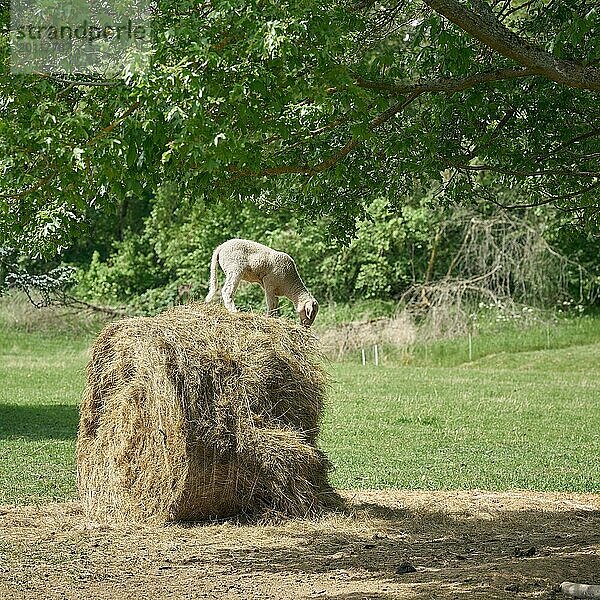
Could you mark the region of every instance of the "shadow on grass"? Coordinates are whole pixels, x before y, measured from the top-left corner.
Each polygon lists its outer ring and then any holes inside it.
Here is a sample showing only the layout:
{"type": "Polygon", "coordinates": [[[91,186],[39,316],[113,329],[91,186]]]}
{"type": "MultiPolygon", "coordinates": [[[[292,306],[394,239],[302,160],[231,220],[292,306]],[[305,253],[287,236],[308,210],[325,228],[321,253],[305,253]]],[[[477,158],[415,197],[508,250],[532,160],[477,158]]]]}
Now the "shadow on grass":
{"type": "Polygon", "coordinates": [[[0,404],[0,439],[23,438],[34,440],[54,439],[61,440],[67,440],[76,438],[79,416],[77,406],[59,404],[55,405],[47,405],[29,406],[5,404],[0,404]]]}

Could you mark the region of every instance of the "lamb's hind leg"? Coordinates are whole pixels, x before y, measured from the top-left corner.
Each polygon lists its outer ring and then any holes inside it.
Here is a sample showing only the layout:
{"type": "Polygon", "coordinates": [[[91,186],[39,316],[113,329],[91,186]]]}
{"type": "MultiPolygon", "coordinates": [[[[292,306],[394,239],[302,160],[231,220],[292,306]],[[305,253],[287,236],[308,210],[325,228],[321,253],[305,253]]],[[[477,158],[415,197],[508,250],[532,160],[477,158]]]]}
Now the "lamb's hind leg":
{"type": "Polygon", "coordinates": [[[222,297],[226,308],[231,312],[237,312],[237,309],[234,303],[233,298],[242,277],[242,272],[238,271],[231,271],[226,273],[225,281],[222,290],[222,297]]]}

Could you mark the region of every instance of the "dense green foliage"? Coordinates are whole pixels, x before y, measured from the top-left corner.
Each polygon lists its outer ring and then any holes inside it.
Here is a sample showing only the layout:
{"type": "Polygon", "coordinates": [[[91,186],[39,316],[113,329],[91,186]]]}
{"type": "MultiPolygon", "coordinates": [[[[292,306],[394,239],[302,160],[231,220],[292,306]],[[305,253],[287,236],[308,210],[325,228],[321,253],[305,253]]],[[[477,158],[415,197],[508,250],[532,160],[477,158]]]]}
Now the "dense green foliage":
{"type": "MultiPolygon", "coordinates": [[[[198,211],[205,203],[251,201],[264,209],[284,207],[303,218],[330,217],[330,228],[341,236],[352,234],[356,218],[379,197],[386,197],[394,210],[435,189],[437,205],[481,203],[557,205],[566,210],[567,221],[597,232],[598,218],[598,75],[600,13],[594,3],[584,0],[513,2],[441,2],[413,0],[389,3],[335,1],[323,4],[305,0],[216,0],[204,3],[185,0],[159,0],[154,18],[155,45],[152,68],[139,74],[131,64],[108,86],[85,85],[84,79],[33,75],[10,75],[7,28],[0,35],[0,237],[6,245],[53,254],[78,235],[96,236],[97,215],[105,210],[132,221],[166,182],[176,187],[180,210],[198,211]],[[469,11],[475,20],[492,21],[501,40],[481,40],[440,4],[469,11]]],[[[0,11],[5,26],[9,12],[0,11]]]]}
{"type": "MultiPolygon", "coordinates": [[[[390,214],[389,206],[380,199],[369,207],[369,220],[358,222],[357,237],[344,247],[330,237],[326,221],[321,219],[312,223],[299,223],[289,211],[264,212],[250,204],[243,208],[227,203],[207,207],[200,204],[181,210],[172,195],[162,194],[141,232],[130,231],[122,241],[116,243],[112,253],[103,258],[98,251],[93,254],[89,268],[82,269],[78,293],[93,299],[111,303],[123,303],[141,296],[142,308],[159,308],[175,301],[181,286],[190,285],[192,296],[203,297],[207,290],[211,255],[216,245],[231,237],[244,237],[258,240],[290,253],[298,263],[300,272],[313,292],[324,301],[347,301],[362,298],[398,299],[403,290],[424,273],[428,260],[431,231],[435,226],[436,216],[425,208],[407,209],[402,216],[390,214]]],[[[241,296],[260,303],[261,289],[254,287],[241,290],[241,296]]]]}
{"type": "MultiPolygon", "coordinates": [[[[375,199],[366,209],[366,218],[357,221],[355,237],[343,244],[330,235],[330,218],[298,219],[291,210],[264,211],[252,204],[223,203],[208,205],[200,202],[182,205],[174,189],[163,188],[151,204],[150,214],[137,225],[126,228],[116,242],[112,233],[94,238],[98,249],[92,252],[86,243],[75,245],[64,258],[79,266],[77,294],[92,302],[127,306],[145,312],[157,310],[190,297],[202,299],[207,292],[210,260],[214,247],[233,236],[254,239],[291,254],[298,264],[301,276],[322,304],[329,302],[343,303],[377,299],[397,305],[415,284],[440,280],[459,281],[474,278],[499,302],[512,298],[520,303],[549,307],[572,299],[577,303],[593,303],[600,279],[599,264],[592,245],[583,232],[570,236],[565,257],[558,256],[552,244],[560,251],[561,217],[530,214],[527,220],[492,209],[485,214],[472,211],[439,210],[427,196],[398,212],[384,199],[375,199]],[[489,280],[480,276],[492,273],[489,280]]],[[[238,295],[241,308],[261,307],[262,290],[257,286],[242,286],[238,295]]],[[[470,302],[490,301],[490,296],[473,289],[470,302]]]]}

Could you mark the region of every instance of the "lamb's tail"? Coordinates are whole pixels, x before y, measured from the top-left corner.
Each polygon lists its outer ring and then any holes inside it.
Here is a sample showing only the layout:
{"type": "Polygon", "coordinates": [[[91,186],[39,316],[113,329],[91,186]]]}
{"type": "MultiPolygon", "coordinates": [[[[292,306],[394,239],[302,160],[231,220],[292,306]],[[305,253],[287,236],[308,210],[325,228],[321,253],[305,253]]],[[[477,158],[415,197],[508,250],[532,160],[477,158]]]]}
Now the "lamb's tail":
{"type": "Polygon", "coordinates": [[[209,291],[205,299],[205,302],[211,302],[215,297],[217,293],[219,285],[217,273],[219,253],[220,247],[217,247],[214,251],[212,257],[210,271],[210,284],[209,291]]]}

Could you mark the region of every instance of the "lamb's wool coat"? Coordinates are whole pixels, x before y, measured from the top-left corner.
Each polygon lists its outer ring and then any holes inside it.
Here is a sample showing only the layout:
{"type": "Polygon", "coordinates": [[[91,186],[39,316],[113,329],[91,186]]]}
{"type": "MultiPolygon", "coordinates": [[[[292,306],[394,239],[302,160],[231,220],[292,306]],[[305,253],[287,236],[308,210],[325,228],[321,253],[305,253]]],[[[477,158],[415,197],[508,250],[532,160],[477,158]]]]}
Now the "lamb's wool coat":
{"type": "Polygon", "coordinates": [[[217,265],[225,272],[225,280],[221,294],[226,308],[232,312],[237,311],[233,297],[241,280],[260,284],[265,292],[268,315],[274,315],[278,307],[278,297],[285,296],[292,301],[302,323],[309,326],[314,322],[318,309],[318,303],[306,287],[299,274],[295,263],[291,256],[253,241],[241,239],[231,239],[216,248],[212,256],[210,288],[205,302],[211,302],[217,295],[218,288],[217,265]]]}

